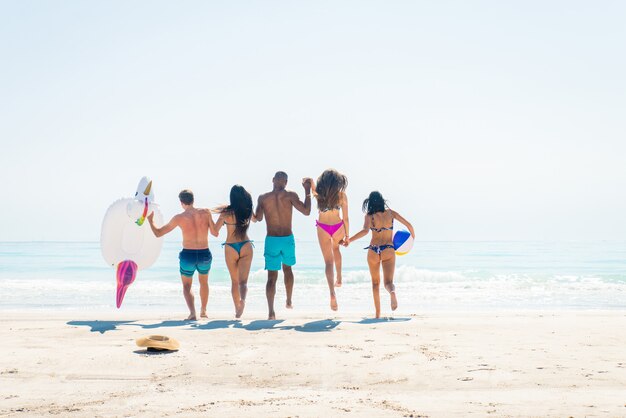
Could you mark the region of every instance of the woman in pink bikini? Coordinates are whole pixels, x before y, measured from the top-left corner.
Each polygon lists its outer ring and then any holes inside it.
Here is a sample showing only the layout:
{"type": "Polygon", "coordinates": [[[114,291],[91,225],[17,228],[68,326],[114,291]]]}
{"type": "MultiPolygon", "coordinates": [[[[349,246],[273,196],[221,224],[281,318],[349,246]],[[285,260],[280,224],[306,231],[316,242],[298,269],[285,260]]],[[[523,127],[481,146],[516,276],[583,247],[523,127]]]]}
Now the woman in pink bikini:
{"type": "Polygon", "coordinates": [[[313,186],[314,194],[317,200],[319,214],[319,218],[316,222],[317,231],[319,243],[325,263],[325,272],[330,292],[330,305],[332,310],[336,311],[338,307],[335,291],[335,287],[340,287],[342,283],[342,259],[339,247],[341,241],[347,241],[349,236],[348,200],[345,191],[347,184],[347,177],[332,168],[324,171],[317,180],[317,184],[313,186]],[[333,277],[336,269],[336,283],[333,277]]]}

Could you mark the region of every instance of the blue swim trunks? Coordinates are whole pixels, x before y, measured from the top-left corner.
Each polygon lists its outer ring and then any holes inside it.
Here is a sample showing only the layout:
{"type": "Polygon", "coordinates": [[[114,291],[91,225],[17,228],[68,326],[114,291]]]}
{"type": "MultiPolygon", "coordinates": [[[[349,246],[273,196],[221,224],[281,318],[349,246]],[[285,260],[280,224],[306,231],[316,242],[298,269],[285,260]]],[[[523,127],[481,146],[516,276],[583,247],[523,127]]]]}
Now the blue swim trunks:
{"type": "Polygon", "coordinates": [[[295,240],[293,234],[288,236],[266,236],[264,249],[265,265],[265,270],[273,271],[277,271],[281,269],[281,264],[292,266],[296,264],[295,249],[295,240]]]}
{"type": "Polygon", "coordinates": [[[212,255],[209,249],[183,249],[179,254],[180,274],[187,277],[193,277],[194,272],[197,270],[199,274],[208,274],[212,263],[212,255]]]}

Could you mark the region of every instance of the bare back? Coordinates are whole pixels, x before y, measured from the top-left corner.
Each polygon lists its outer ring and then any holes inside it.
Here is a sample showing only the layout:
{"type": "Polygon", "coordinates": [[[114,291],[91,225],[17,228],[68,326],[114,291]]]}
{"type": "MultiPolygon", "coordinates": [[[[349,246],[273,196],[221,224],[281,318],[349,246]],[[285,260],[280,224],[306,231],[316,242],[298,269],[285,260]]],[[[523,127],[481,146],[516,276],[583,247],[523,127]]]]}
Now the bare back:
{"type": "Polygon", "coordinates": [[[208,248],[208,234],[211,222],[211,215],[209,209],[202,209],[190,208],[181,213],[176,215],[177,225],[181,228],[183,236],[183,248],[188,249],[204,249],[208,248]]]}
{"type": "MultiPolygon", "coordinates": [[[[226,242],[229,243],[233,243],[237,242],[248,241],[249,237],[246,230],[245,236],[240,236],[236,235],[236,216],[232,213],[223,213],[223,222],[226,226],[227,231],[227,235],[226,242]]],[[[221,223],[219,218],[216,226],[221,229],[221,223]]]]}
{"type": "MultiPolygon", "coordinates": [[[[369,227],[377,229],[386,228],[392,228],[393,226],[394,214],[392,210],[388,209],[383,212],[379,212],[372,215],[365,215],[369,220],[369,227]]],[[[378,231],[372,230],[371,245],[384,245],[393,243],[393,230],[386,230],[378,231]]]]}
{"type": "Polygon", "coordinates": [[[294,199],[299,201],[296,193],[291,191],[283,190],[276,190],[260,196],[259,203],[264,215],[267,228],[267,235],[274,236],[288,236],[292,234],[292,218],[294,203],[294,199]]]}

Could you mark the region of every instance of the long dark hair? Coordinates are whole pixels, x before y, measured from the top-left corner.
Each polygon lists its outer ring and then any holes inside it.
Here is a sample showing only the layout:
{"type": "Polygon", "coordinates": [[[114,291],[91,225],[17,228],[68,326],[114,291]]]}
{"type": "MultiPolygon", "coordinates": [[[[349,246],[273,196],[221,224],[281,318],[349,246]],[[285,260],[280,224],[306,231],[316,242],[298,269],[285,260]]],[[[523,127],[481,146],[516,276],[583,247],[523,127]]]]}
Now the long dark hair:
{"type": "Polygon", "coordinates": [[[336,170],[332,169],[326,169],[317,180],[315,193],[319,210],[324,210],[333,209],[339,205],[340,193],[346,190],[348,183],[347,177],[336,170]]]}
{"type": "Polygon", "coordinates": [[[244,237],[250,224],[250,220],[253,212],[253,205],[250,193],[246,191],[244,187],[240,185],[235,185],[231,188],[230,195],[230,204],[221,211],[224,212],[229,212],[233,214],[236,221],[235,232],[235,236],[240,237],[244,237]]]}
{"type": "Polygon", "coordinates": [[[364,200],[362,207],[363,212],[367,213],[368,215],[372,215],[379,212],[384,212],[388,207],[386,202],[383,197],[381,193],[377,191],[374,191],[370,193],[369,197],[364,200]]]}

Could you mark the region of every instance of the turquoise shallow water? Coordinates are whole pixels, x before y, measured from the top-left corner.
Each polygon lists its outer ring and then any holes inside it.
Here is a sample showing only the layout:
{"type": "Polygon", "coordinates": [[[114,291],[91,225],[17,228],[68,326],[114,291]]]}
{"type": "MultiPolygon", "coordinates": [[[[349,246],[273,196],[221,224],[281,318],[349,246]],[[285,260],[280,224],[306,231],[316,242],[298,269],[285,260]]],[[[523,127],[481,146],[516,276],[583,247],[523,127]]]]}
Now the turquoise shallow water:
{"type": "MultiPolygon", "coordinates": [[[[397,258],[396,285],[400,303],[399,314],[435,310],[546,309],[626,309],[626,242],[417,242],[409,255],[397,258]]],[[[98,242],[0,242],[0,310],[28,309],[85,310],[115,310],[115,271],[103,261],[98,242]]],[[[178,272],[178,243],[166,242],[159,259],[151,268],[139,272],[136,280],[127,293],[121,310],[156,310],[168,312],[185,310],[178,272]]],[[[328,293],[320,251],[316,242],[298,241],[294,302],[299,309],[328,313],[328,293]]],[[[365,264],[364,240],[344,249],[344,285],[338,292],[341,312],[368,312],[372,310],[370,277],[365,264]]],[[[230,281],[224,262],[223,250],[219,244],[211,243],[214,261],[210,276],[211,292],[209,310],[218,311],[231,310],[230,281]]],[[[265,311],[265,273],[263,269],[263,243],[257,241],[249,284],[248,310],[265,311]]],[[[285,301],[282,284],[278,289],[277,307],[285,301]]],[[[388,301],[383,288],[383,305],[386,310],[388,301]]]]}

